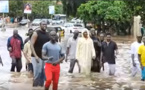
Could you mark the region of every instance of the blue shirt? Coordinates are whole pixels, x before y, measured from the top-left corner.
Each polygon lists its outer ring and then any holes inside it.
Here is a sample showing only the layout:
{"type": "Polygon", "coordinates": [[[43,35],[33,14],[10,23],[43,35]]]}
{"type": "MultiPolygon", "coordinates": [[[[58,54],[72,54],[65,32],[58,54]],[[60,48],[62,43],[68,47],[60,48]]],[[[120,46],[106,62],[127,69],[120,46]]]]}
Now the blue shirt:
{"type": "Polygon", "coordinates": [[[53,59],[52,60],[48,60],[45,62],[49,63],[53,63],[59,60],[60,58],[61,57],[65,55],[62,53],[62,51],[61,46],[57,43],[53,44],[50,42],[48,42],[44,44],[42,48],[42,52],[47,56],[49,57],[53,57],[53,59]]]}

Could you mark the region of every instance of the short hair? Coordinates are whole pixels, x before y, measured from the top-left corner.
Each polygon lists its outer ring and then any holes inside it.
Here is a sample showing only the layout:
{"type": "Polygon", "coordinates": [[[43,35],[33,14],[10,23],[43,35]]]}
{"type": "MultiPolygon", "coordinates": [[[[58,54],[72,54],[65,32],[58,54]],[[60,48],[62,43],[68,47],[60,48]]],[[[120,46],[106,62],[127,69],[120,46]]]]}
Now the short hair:
{"type": "Polygon", "coordinates": [[[28,31],[28,32],[34,29],[30,28],[28,31]]]}
{"type": "Polygon", "coordinates": [[[111,33],[106,33],[106,36],[109,35],[111,36],[111,33]]]}
{"type": "Polygon", "coordinates": [[[43,22],[47,23],[47,22],[43,20],[40,22],[40,26],[42,23],[43,22]]]}

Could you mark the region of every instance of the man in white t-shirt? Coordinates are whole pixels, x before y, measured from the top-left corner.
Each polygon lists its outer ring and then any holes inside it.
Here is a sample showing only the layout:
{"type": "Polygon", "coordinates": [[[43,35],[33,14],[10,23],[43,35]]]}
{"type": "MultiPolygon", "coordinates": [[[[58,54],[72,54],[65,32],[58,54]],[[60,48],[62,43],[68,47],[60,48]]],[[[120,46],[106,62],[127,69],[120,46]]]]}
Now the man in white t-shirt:
{"type": "Polygon", "coordinates": [[[138,58],[138,51],[139,47],[143,44],[142,41],[142,36],[137,36],[137,41],[135,41],[135,42],[131,44],[131,52],[132,66],[132,75],[133,77],[138,73],[136,72],[141,72],[140,64],[138,58]]]}
{"type": "Polygon", "coordinates": [[[78,61],[77,61],[75,55],[76,57],[76,51],[77,43],[78,39],[79,31],[75,31],[74,34],[74,36],[70,38],[69,39],[67,45],[66,58],[66,63],[68,58],[70,61],[70,66],[69,73],[73,73],[73,71],[76,61],[77,63],[79,68],[79,73],[80,71],[80,67],[78,61]]]}

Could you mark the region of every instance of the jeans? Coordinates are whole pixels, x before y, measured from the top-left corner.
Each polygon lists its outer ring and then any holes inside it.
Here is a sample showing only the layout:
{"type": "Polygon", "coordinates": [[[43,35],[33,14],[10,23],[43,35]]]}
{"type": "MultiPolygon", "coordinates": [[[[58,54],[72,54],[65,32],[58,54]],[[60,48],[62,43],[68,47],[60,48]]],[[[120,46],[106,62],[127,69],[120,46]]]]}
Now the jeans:
{"type": "Polygon", "coordinates": [[[34,77],[33,86],[43,86],[44,84],[45,79],[44,66],[44,62],[40,59],[38,64],[35,58],[36,57],[32,57],[32,61],[33,69],[34,77]]]}
{"type": "Polygon", "coordinates": [[[142,74],[142,79],[145,80],[145,67],[143,65],[142,74]]]}
{"type": "Polygon", "coordinates": [[[13,58],[12,56],[12,61],[11,72],[15,72],[15,66],[17,70],[17,72],[20,72],[22,68],[22,65],[21,58],[13,58]]]}

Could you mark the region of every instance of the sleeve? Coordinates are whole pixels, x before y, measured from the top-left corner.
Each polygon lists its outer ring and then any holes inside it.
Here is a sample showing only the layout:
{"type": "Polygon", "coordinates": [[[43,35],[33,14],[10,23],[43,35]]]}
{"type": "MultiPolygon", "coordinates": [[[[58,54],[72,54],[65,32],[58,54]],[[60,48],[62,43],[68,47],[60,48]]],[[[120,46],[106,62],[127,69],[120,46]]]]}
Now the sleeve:
{"type": "Polygon", "coordinates": [[[80,55],[80,51],[81,39],[78,39],[76,50],[76,59],[79,60],[80,55]]]}
{"type": "Polygon", "coordinates": [[[11,38],[12,37],[8,38],[7,43],[7,50],[10,46],[11,48],[10,40],[11,42],[11,38]]]}
{"type": "Polygon", "coordinates": [[[71,43],[69,42],[71,42],[71,38],[70,37],[67,43],[67,48],[70,47],[71,43]]]}
{"type": "Polygon", "coordinates": [[[24,46],[23,52],[26,53],[28,52],[28,44],[27,42],[24,46]]]}
{"type": "Polygon", "coordinates": [[[142,52],[141,45],[138,50],[138,54],[142,54],[142,52]]]}
{"type": "Polygon", "coordinates": [[[44,44],[42,48],[42,53],[46,55],[47,53],[47,44],[44,44]]]}
{"type": "Polygon", "coordinates": [[[96,57],[96,55],[94,45],[92,39],[91,42],[91,47],[92,57],[96,57]]]}
{"type": "Polygon", "coordinates": [[[22,51],[24,47],[23,40],[20,36],[21,44],[21,49],[22,51]]]}
{"type": "Polygon", "coordinates": [[[135,50],[134,51],[134,46],[135,45],[131,44],[131,48],[130,53],[133,54],[134,54],[135,50]]]}

